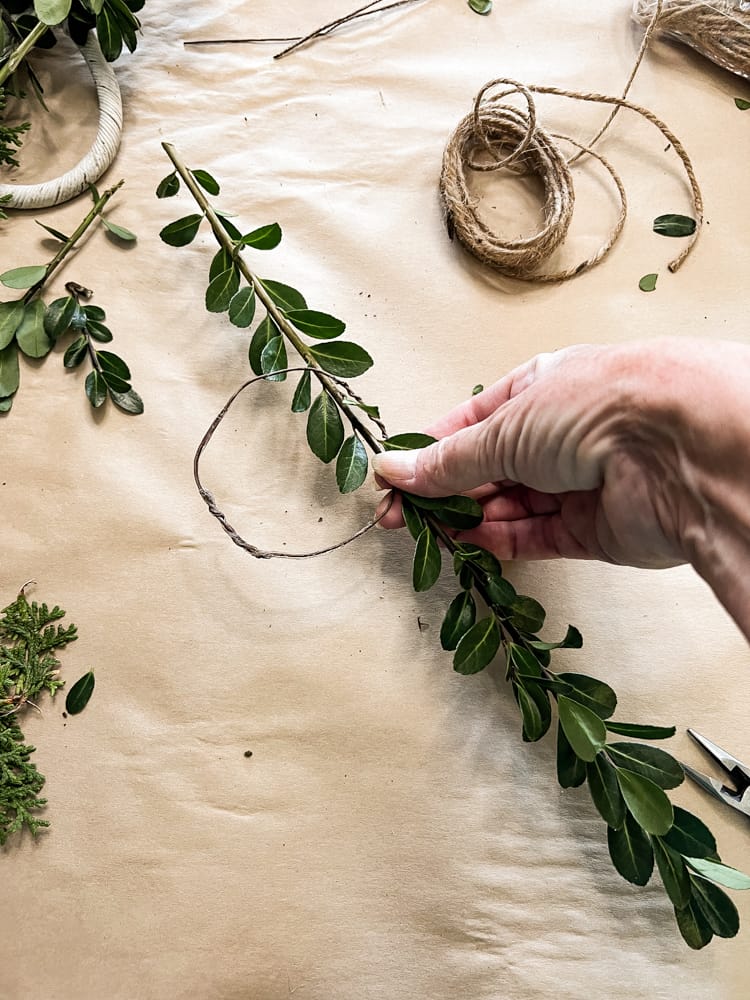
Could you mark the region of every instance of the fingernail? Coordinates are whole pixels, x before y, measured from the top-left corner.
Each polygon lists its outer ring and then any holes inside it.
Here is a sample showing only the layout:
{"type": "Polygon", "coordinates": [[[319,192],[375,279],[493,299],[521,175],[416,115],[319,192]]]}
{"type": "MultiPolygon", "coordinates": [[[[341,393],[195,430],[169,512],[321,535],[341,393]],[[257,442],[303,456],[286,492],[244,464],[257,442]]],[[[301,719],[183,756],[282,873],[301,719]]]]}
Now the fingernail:
{"type": "Polygon", "coordinates": [[[414,479],[416,469],[417,451],[396,451],[386,453],[380,453],[373,456],[372,465],[374,472],[391,482],[414,479]]]}

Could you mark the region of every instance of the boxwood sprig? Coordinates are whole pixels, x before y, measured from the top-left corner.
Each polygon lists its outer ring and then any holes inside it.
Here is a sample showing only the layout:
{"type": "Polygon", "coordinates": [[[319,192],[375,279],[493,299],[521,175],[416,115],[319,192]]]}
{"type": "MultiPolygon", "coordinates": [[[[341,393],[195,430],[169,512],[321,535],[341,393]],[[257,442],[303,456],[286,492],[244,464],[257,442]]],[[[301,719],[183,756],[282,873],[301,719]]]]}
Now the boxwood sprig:
{"type": "MultiPolygon", "coordinates": [[[[579,630],[570,625],[560,641],[545,641],[540,636],[547,613],[536,599],[518,593],[495,556],[487,550],[460,540],[460,532],[478,526],[484,517],[481,505],[468,496],[427,498],[405,493],[401,497],[405,524],[415,543],[411,581],[416,592],[428,591],[440,578],[447,555],[459,586],[440,627],[441,648],[452,653],[454,670],[465,675],[477,674],[502,654],[506,677],[519,711],[523,742],[537,742],[555,726],[557,781],[564,790],[587,784],[593,804],[604,822],[610,858],[617,872],[632,885],[647,885],[656,867],[673,908],[680,933],[691,948],[703,948],[714,936],[733,937],[740,929],[737,908],[722,888],[750,889],[750,877],[720,862],[714,835],[699,818],[672,803],[667,793],[685,780],[679,761],[650,742],[673,737],[676,727],[616,721],[617,695],[607,683],[586,674],[551,669],[552,653],[558,649],[578,649],[584,644],[579,630]]],[[[346,324],[329,314],[308,309],[305,298],[293,287],[258,277],[243,258],[244,249],[269,250],[279,245],[282,230],[274,223],[244,234],[205,197],[219,193],[219,183],[204,170],[188,170],[171,144],[163,144],[175,168],[157,187],[159,197],[175,196],[183,182],[201,210],[163,227],[160,236],[169,245],[182,246],[193,240],[205,218],[219,246],[209,269],[205,303],[209,312],[227,312],[232,324],[250,328],[258,300],[266,309],[250,340],[249,362],[256,375],[269,381],[285,380],[290,344],[306,363],[292,399],[292,411],[307,414],[307,443],[322,462],[336,462],[336,477],[341,493],[351,492],[364,482],[368,469],[367,451],[422,448],[435,440],[426,434],[387,435],[377,407],[366,403],[339,379],[360,376],[373,362],[359,345],[338,340],[346,324]],[[320,384],[320,392],[313,401],[312,378],[320,384]],[[348,421],[351,433],[347,438],[343,422],[348,421]]],[[[271,556],[244,544],[253,555],[271,556]]]]}

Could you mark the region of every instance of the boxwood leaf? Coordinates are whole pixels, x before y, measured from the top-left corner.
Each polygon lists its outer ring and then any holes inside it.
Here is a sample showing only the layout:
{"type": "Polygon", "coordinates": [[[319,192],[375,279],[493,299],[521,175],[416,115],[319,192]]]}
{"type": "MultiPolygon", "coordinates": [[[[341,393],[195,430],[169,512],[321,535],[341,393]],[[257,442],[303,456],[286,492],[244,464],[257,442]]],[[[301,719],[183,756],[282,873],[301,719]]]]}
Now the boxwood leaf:
{"type": "Polygon", "coordinates": [[[467,0],[468,6],[476,13],[485,16],[489,15],[492,12],[493,0],[467,0]]]}
{"type": "Polygon", "coordinates": [[[346,323],[328,314],[319,311],[308,309],[295,309],[286,311],[286,316],[295,327],[303,333],[316,339],[327,340],[340,336],[346,328],[346,323]]]}
{"type": "Polygon", "coordinates": [[[500,646],[501,638],[499,627],[493,614],[476,622],[460,640],[454,655],[453,664],[454,670],[465,675],[473,674],[482,670],[494,659],[500,646]]]}
{"type": "Polygon", "coordinates": [[[617,779],[627,807],[638,823],[649,833],[663,836],[671,828],[674,818],[672,803],[661,788],[652,781],[634,772],[616,767],[617,779]]]}
{"type": "Polygon", "coordinates": [[[545,610],[538,601],[528,596],[518,595],[513,603],[512,608],[511,622],[518,628],[525,632],[536,633],[543,627],[546,615],[545,610]]]}
{"type": "Polygon", "coordinates": [[[617,696],[613,689],[605,683],[597,679],[584,674],[564,672],[557,675],[559,679],[567,684],[570,688],[569,697],[573,700],[589,709],[603,719],[607,719],[615,710],[617,702],[617,696]]]}
{"type": "Polygon", "coordinates": [[[460,640],[474,624],[476,619],[476,605],[472,594],[464,589],[450,604],[447,611],[440,630],[440,640],[442,648],[447,651],[455,650],[460,640]]]}
{"type": "Polygon", "coordinates": [[[71,0],[34,0],[34,12],[39,21],[45,24],[52,25],[56,25],[62,22],[69,14],[71,5],[71,0]]]}
{"type": "Polygon", "coordinates": [[[6,413],[10,411],[12,407],[13,403],[13,397],[11,396],[0,398],[0,413],[6,413]]]}
{"type": "Polygon", "coordinates": [[[272,338],[264,347],[260,356],[260,365],[262,373],[267,375],[267,380],[278,382],[286,380],[288,374],[283,371],[288,365],[287,353],[283,335],[272,338]]]}
{"type": "Polygon", "coordinates": [[[643,276],[639,281],[639,289],[644,292],[653,292],[655,289],[658,277],[658,273],[650,273],[643,276]]]}
{"type": "Polygon", "coordinates": [[[85,392],[92,406],[96,408],[102,405],[107,398],[108,390],[106,383],[98,371],[92,370],[87,376],[85,382],[85,392]]]}
{"type": "Polygon", "coordinates": [[[623,723],[606,720],[605,724],[608,731],[617,735],[629,736],[637,739],[660,740],[670,738],[675,735],[676,729],[674,726],[670,727],[662,727],[647,725],[623,723]]]}
{"type": "Polygon", "coordinates": [[[579,787],[586,779],[586,764],[575,753],[564,733],[562,726],[558,724],[557,739],[557,776],[558,782],[562,788],[579,787]]]}
{"type": "Polygon", "coordinates": [[[302,374],[294,393],[290,409],[294,412],[304,412],[310,407],[311,401],[311,371],[308,369],[302,374]]]}
{"type": "Polygon", "coordinates": [[[253,286],[245,286],[238,291],[231,299],[228,313],[230,321],[236,326],[240,328],[246,328],[250,326],[254,317],[256,305],[256,298],[253,286]]]}
{"type": "Polygon", "coordinates": [[[302,294],[294,288],[283,283],[268,279],[263,279],[261,283],[274,303],[284,311],[296,309],[305,309],[307,304],[302,294]]]}
{"type": "Polygon", "coordinates": [[[412,571],[412,579],[414,591],[422,592],[431,588],[440,576],[441,566],[441,554],[436,538],[427,524],[417,539],[413,560],[412,571]]]}
{"type": "Polygon", "coordinates": [[[609,827],[618,830],[624,823],[626,810],[624,800],[618,784],[616,771],[604,753],[600,751],[591,762],[586,765],[586,770],[589,790],[593,801],[598,811],[609,827]]]}
{"type": "Polygon", "coordinates": [[[694,950],[698,950],[709,944],[713,937],[713,930],[702,912],[693,899],[683,908],[675,908],[675,918],[681,934],[686,943],[694,950]]]}
{"type": "Polygon", "coordinates": [[[691,868],[699,874],[712,881],[731,889],[742,890],[750,890],[750,876],[736,869],[718,862],[704,858],[691,857],[687,856],[685,860],[691,868]]]}
{"type": "Polygon", "coordinates": [[[663,838],[666,844],[679,853],[692,858],[707,858],[715,855],[717,848],[716,840],[710,830],[700,819],[681,807],[674,806],[674,822],[672,826],[663,838]]]}
{"type": "Polygon", "coordinates": [[[14,289],[28,289],[40,281],[45,277],[47,269],[46,265],[16,267],[0,274],[0,282],[7,287],[14,289]]]}
{"type": "Polygon", "coordinates": [[[314,454],[324,463],[329,463],[336,457],[342,445],[344,438],[344,428],[338,408],[327,392],[323,390],[312,404],[307,421],[307,441],[314,454]]]}
{"type": "Polygon", "coordinates": [[[489,603],[493,606],[501,607],[507,609],[512,605],[517,597],[515,589],[509,581],[502,577],[493,577],[488,579],[485,585],[489,603]]]}
{"type": "Polygon", "coordinates": [[[160,181],[156,190],[156,196],[161,199],[175,196],[179,192],[180,186],[180,179],[176,171],[169,174],[160,181]]]}
{"type": "Polygon", "coordinates": [[[459,495],[437,498],[429,498],[407,493],[406,495],[413,505],[423,510],[431,511],[437,519],[450,527],[458,529],[467,529],[475,527],[483,521],[483,509],[479,503],[471,497],[459,495]]]}
{"type": "Polygon", "coordinates": [[[113,389],[109,386],[109,395],[115,405],[120,409],[125,412],[135,415],[143,413],[144,409],[144,405],[141,397],[132,387],[125,392],[120,392],[113,389]]]}
{"type": "Polygon", "coordinates": [[[78,366],[84,359],[87,353],[87,339],[85,335],[81,335],[72,342],[66,350],[63,359],[63,363],[66,368],[73,368],[78,366]]]}
{"type": "Polygon", "coordinates": [[[179,219],[167,225],[160,231],[159,235],[163,242],[174,247],[180,247],[188,245],[195,237],[198,231],[203,218],[203,214],[192,214],[179,219]]]}
{"type": "Polygon", "coordinates": [[[87,705],[93,693],[95,685],[95,680],[93,671],[89,671],[76,681],[67,693],[65,705],[68,715],[74,715],[80,713],[87,705]]]}
{"type": "Polygon", "coordinates": [[[242,235],[239,230],[225,213],[216,210],[215,213],[218,217],[220,223],[231,239],[238,243],[240,242],[242,235]]]}
{"type": "Polygon", "coordinates": [[[44,229],[57,240],[65,244],[68,240],[70,238],[60,231],[43,223],[38,220],[35,220],[36,224],[44,229]]]}
{"type": "Polygon", "coordinates": [[[102,368],[106,373],[110,373],[126,381],[132,377],[130,371],[124,360],[114,353],[103,350],[97,351],[97,358],[102,368]]]}
{"type": "Polygon", "coordinates": [[[22,299],[17,301],[0,303],[0,349],[4,349],[14,339],[16,331],[24,317],[25,309],[22,299]]]}
{"type": "Polygon", "coordinates": [[[106,343],[112,341],[113,336],[110,330],[103,324],[89,318],[86,324],[86,328],[91,338],[98,342],[106,343]]]}
{"type": "Polygon", "coordinates": [[[643,886],[647,884],[653,871],[654,857],[651,839],[630,813],[626,813],[624,822],[618,830],[608,827],[607,834],[609,853],[614,867],[623,878],[632,884],[643,886]]]}
{"type": "Polygon", "coordinates": [[[220,185],[210,173],[202,169],[190,170],[193,177],[200,186],[208,193],[214,196],[220,194],[220,185]]]}
{"type": "Polygon", "coordinates": [[[551,723],[551,709],[548,695],[543,689],[533,682],[526,682],[526,684],[516,684],[514,687],[522,718],[522,738],[524,742],[535,742],[542,738],[548,730],[551,723]]]}
{"type": "Polygon", "coordinates": [[[263,370],[261,366],[261,358],[262,352],[268,343],[273,339],[281,336],[279,329],[270,317],[266,316],[259,324],[254,333],[249,346],[249,361],[253,372],[257,375],[263,374],[263,370]]]}
{"type": "Polygon", "coordinates": [[[737,108],[742,111],[750,110],[750,101],[742,98],[734,98],[734,102],[737,108]]]}
{"type": "Polygon", "coordinates": [[[238,268],[233,264],[210,281],[206,291],[205,300],[206,310],[217,313],[228,310],[232,299],[238,291],[240,283],[240,274],[238,268]]]}
{"type": "Polygon", "coordinates": [[[723,938],[732,938],[739,932],[739,916],[736,906],[723,890],[713,883],[702,878],[690,876],[692,895],[692,901],[706,919],[714,934],[723,938]]]}
{"type": "Polygon", "coordinates": [[[256,229],[242,237],[239,245],[243,247],[247,246],[259,250],[272,250],[279,244],[282,238],[282,232],[280,227],[276,222],[256,229]]]}
{"type": "MultiPolygon", "coordinates": [[[[51,339],[56,340],[69,329],[77,308],[76,300],[70,295],[54,300],[47,308],[44,319],[45,331],[51,339]]],[[[0,327],[2,320],[0,318],[0,327]]]]}
{"type": "Polygon", "coordinates": [[[129,392],[132,387],[129,381],[102,367],[101,375],[109,390],[122,394],[129,392]]]}
{"type": "Polygon", "coordinates": [[[693,219],[684,215],[670,213],[661,215],[654,219],[653,226],[653,231],[658,234],[670,237],[684,237],[692,235],[696,229],[696,221],[693,219]]]}
{"type": "Polygon", "coordinates": [[[606,730],[600,717],[589,708],[573,700],[569,697],[561,694],[558,698],[558,712],[563,731],[576,755],[586,762],[592,762],[600,749],[604,746],[606,738],[606,730]]]}
{"type": "Polygon", "coordinates": [[[510,643],[508,647],[512,663],[518,670],[522,674],[534,678],[542,678],[542,670],[540,665],[533,653],[517,643],[510,643]]]}
{"type": "Polygon", "coordinates": [[[26,306],[22,320],[16,332],[16,340],[21,351],[27,356],[33,358],[40,358],[46,356],[52,348],[53,342],[46,333],[44,327],[45,305],[40,299],[36,299],[26,306]]]}
{"type": "Polygon", "coordinates": [[[345,441],[338,454],[336,468],[336,479],[339,490],[343,495],[352,492],[359,488],[366,479],[368,468],[368,458],[364,445],[359,437],[355,433],[345,441]]]}
{"type": "Polygon", "coordinates": [[[560,648],[570,648],[577,649],[582,647],[583,643],[583,639],[578,629],[569,624],[567,630],[565,637],[560,642],[544,642],[537,640],[530,641],[530,645],[539,650],[552,650],[560,648]]]}
{"type": "Polygon", "coordinates": [[[117,21],[112,11],[108,7],[104,7],[96,19],[96,28],[97,38],[106,62],[112,62],[119,58],[122,51],[122,34],[118,26],[117,21]]]}
{"type": "Polygon", "coordinates": [[[102,218],[101,221],[106,230],[119,239],[125,242],[135,242],[137,238],[136,234],[124,227],[116,224],[106,219],[102,218]]]}
{"type": "Polygon", "coordinates": [[[223,272],[232,267],[235,262],[232,253],[222,246],[216,253],[212,259],[209,270],[209,282],[223,272]]]}
{"type": "Polygon", "coordinates": [[[103,322],[106,318],[106,314],[103,308],[102,308],[97,305],[91,304],[83,307],[84,314],[87,320],[92,320],[99,323],[103,322]]]}
{"type": "Polygon", "coordinates": [[[309,346],[310,353],[325,371],[342,378],[351,378],[362,374],[372,366],[373,362],[371,357],[364,349],[353,343],[341,341],[309,346]]]}
{"type": "Polygon", "coordinates": [[[667,894],[675,907],[682,908],[688,904],[690,897],[690,882],[687,868],[681,856],[666,845],[660,837],[653,837],[652,844],[658,869],[667,894]]]}
{"type": "Polygon", "coordinates": [[[402,497],[402,513],[406,527],[414,540],[416,541],[423,530],[425,526],[425,522],[420,512],[406,497],[402,497]]]}
{"type": "Polygon", "coordinates": [[[684,772],[680,764],[668,753],[658,748],[637,743],[617,742],[608,745],[607,750],[614,764],[648,778],[663,789],[675,788],[684,781],[684,772]]]}
{"type": "Polygon", "coordinates": [[[0,398],[7,398],[12,396],[18,389],[20,377],[17,344],[13,341],[0,351],[0,398]]]}
{"type": "Polygon", "coordinates": [[[420,433],[403,433],[386,438],[383,443],[386,450],[412,450],[422,448],[436,442],[437,439],[429,435],[420,433]]]}

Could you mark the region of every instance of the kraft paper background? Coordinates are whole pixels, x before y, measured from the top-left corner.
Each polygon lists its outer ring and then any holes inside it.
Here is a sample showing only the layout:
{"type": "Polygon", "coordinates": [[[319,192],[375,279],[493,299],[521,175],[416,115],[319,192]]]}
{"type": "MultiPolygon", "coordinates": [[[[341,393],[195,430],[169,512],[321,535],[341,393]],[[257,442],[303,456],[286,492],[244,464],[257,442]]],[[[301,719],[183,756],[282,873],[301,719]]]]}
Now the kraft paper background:
{"type": "MultiPolygon", "coordinates": [[[[194,210],[189,196],[157,202],[153,190],[170,167],[159,143],[172,140],[192,168],[205,167],[223,183],[218,205],[237,214],[242,231],[277,220],[286,236],[276,252],[252,257],[260,273],[300,287],[311,306],[340,315],[376,363],[356,385],[381,410],[391,433],[417,429],[536,352],[582,341],[612,342],[667,333],[748,339],[750,116],[733,105],[749,86],[681,47],[654,44],[631,94],[669,123],[691,154],[705,196],[707,224],[692,258],[676,276],[665,271],[676,245],[650,230],[656,214],[691,211],[679,162],[653,127],[624,112],[602,145],[625,177],[631,211],[621,242],[601,267],[560,286],[522,285],[492,277],[448,240],[436,190],[443,144],[484,83],[495,76],[617,94],[628,75],[641,37],[626,0],[499,0],[491,17],[479,18],[460,0],[437,0],[367,20],[274,63],[275,45],[183,48],[185,39],[299,34],[348,11],[344,0],[173,3],[148,0],[138,52],[116,64],[126,106],[122,151],[100,186],[126,179],[109,217],[139,233],[136,247],[118,248],[98,228],[62,270],[47,299],[73,279],[94,289],[147,408],[143,417],[92,411],[83,393],[84,370],[64,371],[60,349],[41,363],[23,362],[18,402],[0,422],[1,577],[3,605],[31,578],[34,598],[65,606],[81,637],[62,656],[68,683],[94,667],[97,691],[83,715],[63,719],[64,695],[24,721],[47,785],[49,833],[11,842],[4,851],[0,991],[6,1000],[359,1000],[530,1000],[536,998],[739,1000],[747,995],[750,900],[733,894],[745,923],[739,937],[693,954],[681,941],[659,880],[639,891],[610,867],[603,824],[584,789],[562,793],[555,782],[554,737],[526,746],[499,667],[470,679],[455,675],[437,640],[441,617],[453,591],[449,576],[426,596],[410,590],[411,546],[401,533],[372,532],[353,546],[315,560],[258,562],[234,547],[208,514],[191,481],[193,449],[226,398],[248,376],[247,333],[203,309],[203,295],[213,246],[207,228],[188,249],[168,249],[157,236],[163,225],[194,210]],[[651,270],[660,274],[656,293],[640,293],[637,280],[651,270]]],[[[750,650],[707,587],[687,568],[652,573],[590,564],[549,562],[508,567],[514,583],[548,607],[551,638],[572,621],[585,633],[584,650],[559,654],[557,664],[604,678],[618,690],[621,719],[678,725],[672,752],[702,768],[707,764],[684,731],[691,725],[750,761],[750,650]]],[[[340,499],[328,470],[309,455],[288,384],[262,386],[242,397],[205,455],[204,479],[239,530],[257,544],[302,549],[338,540],[367,519],[377,498],[370,488],[340,499]]],[[[52,112],[37,114],[18,180],[48,177],[87,150],[97,106],[82,62],[63,46],[37,60],[52,112]]],[[[608,185],[592,164],[580,164],[576,220],[560,260],[583,259],[603,238],[617,213],[608,185]]],[[[89,208],[83,198],[57,209],[15,217],[0,229],[2,268],[42,262],[53,252],[33,218],[69,231],[89,208]]],[[[685,785],[673,797],[710,823],[726,862],[748,869],[750,825],[685,785]]],[[[518,186],[483,180],[487,216],[518,234],[534,227],[538,204],[518,186]]],[[[540,102],[546,123],[588,139],[603,119],[601,109],[548,99],[540,102]]]]}

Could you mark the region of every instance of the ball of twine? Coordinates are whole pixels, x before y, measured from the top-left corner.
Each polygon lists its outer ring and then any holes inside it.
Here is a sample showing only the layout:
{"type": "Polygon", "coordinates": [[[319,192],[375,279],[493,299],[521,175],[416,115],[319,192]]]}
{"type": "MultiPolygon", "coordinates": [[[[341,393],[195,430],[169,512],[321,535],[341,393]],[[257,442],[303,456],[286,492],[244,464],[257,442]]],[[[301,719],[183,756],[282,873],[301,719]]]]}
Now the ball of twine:
{"type": "MultiPolygon", "coordinates": [[[[655,22],[658,32],[686,43],[713,62],[734,73],[750,79],[750,4],[744,0],[714,0],[710,3],[693,0],[664,0],[655,22]]],[[[633,16],[640,24],[649,24],[655,15],[656,0],[634,0],[633,16]]]]}

